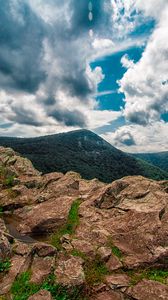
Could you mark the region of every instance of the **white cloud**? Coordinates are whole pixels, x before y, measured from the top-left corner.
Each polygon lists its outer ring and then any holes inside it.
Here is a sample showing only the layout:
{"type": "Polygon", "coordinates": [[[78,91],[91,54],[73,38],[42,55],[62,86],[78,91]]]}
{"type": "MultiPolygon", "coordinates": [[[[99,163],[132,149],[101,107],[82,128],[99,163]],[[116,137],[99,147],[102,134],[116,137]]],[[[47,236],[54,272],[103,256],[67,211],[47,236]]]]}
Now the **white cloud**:
{"type": "Polygon", "coordinates": [[[122,66],[128,69],[134,66],[134,62],[131,60],[130,60],[128,55],[126,53],[121,59],[122,66]]]}
{"type": "Polygon", "coordinates": [[[121,116],[121,112],[115,111],[105,110],[101,111],[97,110],[87,111],[88,123],[88,128],[92,130],[96,128],[101,127],[105,125],[110,125],[112,121],[113,121],[117,119],[121,116]]]}
{"type": "Polygon", "coordinates": [[[146,152],[156,152],[167,151],[168,139],[168,134],[167,136],[168,128],[168,124],[162,121],[163,122],[157,122],[151,125],[149,125],[145,127],[138,125],[126,125],[121,127],[116,131],[112,133],[107,133],[102,135],[102,137],[116,147],[124,151],[129,152],[133,152],[131,153],[137,152],[141,153],[146,152]]]}
{"type": "MultiPolygon", "coordinates": [[[[131,122],[146,125],[152,121],[156,121],[160,119],[160,115],[168,110],[168,86],[167,82],[168,76],[168,9],[168,2],[166,6],[164,1],[162,1],[162,11],[160,5],[160,13],[158,22],[156,28],[150,38],[145,49],[140,61],[134,64],[131,63],[131,67],[127,71],[119,82],[120,86],[120,91],[124,93],[126,102],[124,112],[124,117],[131,122]]],[[[151,8],[155,1],[149,1],[151,5],[144,6],[144,10],[146,6],[146,9],[149,13],[151,8]]],[[[128,60],[127,63],[128,66],[128,60]]]]}
{"type": "Polygon", "coordinates": [[[136,8],[140,10],[144,11],[147,16],[152,16],[156,19],[160,19],[160,14],[162,14],[164,9],[167,5],[167,0],[136,0],[135,3],[136,8]]]}

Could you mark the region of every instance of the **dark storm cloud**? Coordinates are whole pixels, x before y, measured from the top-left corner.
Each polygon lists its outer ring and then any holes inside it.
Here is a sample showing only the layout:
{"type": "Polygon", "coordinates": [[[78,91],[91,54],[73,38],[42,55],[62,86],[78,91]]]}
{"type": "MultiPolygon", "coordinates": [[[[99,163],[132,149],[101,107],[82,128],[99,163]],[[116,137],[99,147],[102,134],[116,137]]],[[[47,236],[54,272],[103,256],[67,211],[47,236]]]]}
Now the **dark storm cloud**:
{"type": "Polygon", "coordinates": [[[44,125],[42,123],[36,119],[36,114],[31,110],[23,108],[24,107],[13,106],[12,109],[12,113],[13,113],[9,118],[10,121],[19,123],[20,124],[31,125],[37,127],[44,125]]]}
{"type": "Polygon", "coordinates": [[[60,109],[61,110],[56,110],[51,112],[49,115],[54,118],[58,121],[65,124],[65,125],[70,126],[74,126],[85,127],[86,125],[86,119],[83,114],[79,111],[78,110],[70,111],[67,109],[62,110],[60,109]]]}
{"type": "Polygon", "coordinates": [[[40,62],[42,54],[42,45],[43,39],[45,35],[45,30],[43,24],[39,18],[33,12],[29,6],[23,1],[19,3],[17,8],[14,7],[14,2],[6,0],[1,0],[0,13],[0,69],[1,75],[7,76],[10,80],[10,86],[7,87],[7,81],[6,84],[6,88],[11,88],[20,89],[31,93],[35,91],[38,87],[39,83],[45,79],[45,74],[44,70],[42,70],[40,62]]]}
{"type": "MultiPolygon", "coordinates": [[[[98,1],[100,0],[92,0],[93,6],[93,20],[90,22],[88,18],[88,1],[82,0],[48,0],[47,4],[51,11],[56,8],[56,12],[54,16],[51,20],[45,20],[41,14],[41,10],[45,10],[46,1],[40,0],[37,5],[29,0],[1,0],[0,11],[0,88],[11,94],[21,92],[35,95],[35,100],[42,108],[45,112],[47,117],[53,117],[59,122],[63,123],[68,126],[78,126],[82,127],[86,126],[86,119],[83,113],[76,110],[73,111],[67,107],[60,108],[58,104],[57,93],[63,91],[66,95],[68,105],[68,97],[74,98],[86,104],[90,101],[90,97],[95,93],[95,86],[91,87],[86,74],[86,61],[91,52],[91,45],[89,37],[89,29],[102,31],[104,36],[104,29],[102,24],[110,21],[108,13],[105,13],[103,4],[111,0],[98,1]],[[43,90],[43,94],[37,94],[42,85],[43,90]]],[[[30,111],[26,111],[24,103],[20,101],[18,106],[11,106],[10,116],[5,115],[6,118],[17,123],[36,126],[41,126],[41,122],[37,119],[39,115],[34,112],[34,108],[31,104],[30,111]]]]}

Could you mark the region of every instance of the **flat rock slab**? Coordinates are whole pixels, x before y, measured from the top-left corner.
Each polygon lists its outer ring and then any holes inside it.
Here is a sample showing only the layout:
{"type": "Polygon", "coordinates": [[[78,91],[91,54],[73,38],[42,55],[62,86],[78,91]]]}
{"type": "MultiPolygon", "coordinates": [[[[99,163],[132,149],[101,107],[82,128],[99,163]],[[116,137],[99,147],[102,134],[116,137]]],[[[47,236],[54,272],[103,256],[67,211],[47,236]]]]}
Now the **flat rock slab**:
{"type": "MultiPolygon", "coordinates": [[[[93,297],[89,299],[91,300],[124,300],[124,298],[122,294],[116,292],[110,291],[105,291],[93,296],[93,297]]],[[[143,300],[145,300],[144,298],[143,300]]]]}
{"type": "Polygon", "coordinates": [[[135,286],[128,289],[127,294],[137,300],[168,300],[168,286],[155,281],[149,280],[143,280],[136,285],[135,286]]]}
{"type": "Polygon", "coordinates": [[[74,200],[74,198],[67,196],[62,197],[47,201],[43,203],[41,203],[35,206],[29,211],[24,210],[24,209],[20,211],[18,216],[20,215],[22,219],[18,227],[19,231],[25,234],[28,233],[41,234],[53,231],[61,226],[66,222],[68,215],[69,211],[74,200]]]}
{"type": "Polygon", "coordinates": [[[106,276],[106,282],[108,286],[112,289],[126,287],[128,287],[130,283],[130,279],[127,275],[123,274],[116,274],[112,275],[106,276]]]}

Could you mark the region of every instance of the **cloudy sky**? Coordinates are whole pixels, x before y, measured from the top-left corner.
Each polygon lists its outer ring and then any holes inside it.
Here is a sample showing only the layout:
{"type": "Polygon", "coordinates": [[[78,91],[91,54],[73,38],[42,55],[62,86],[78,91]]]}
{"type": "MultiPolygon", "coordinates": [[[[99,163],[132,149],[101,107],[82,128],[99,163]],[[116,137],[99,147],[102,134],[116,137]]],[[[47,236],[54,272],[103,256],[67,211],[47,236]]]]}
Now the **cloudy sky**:
{"type": "Polygon", "coordinates": [[[154,152],[168,150],[168,17],[168,0],[162,0],[32,0],[0,0],[0,136],[36,136],[50,134],[82,128],[87,128],[99,134],[108,141],[120,149],[131,152],[154,152]]]}

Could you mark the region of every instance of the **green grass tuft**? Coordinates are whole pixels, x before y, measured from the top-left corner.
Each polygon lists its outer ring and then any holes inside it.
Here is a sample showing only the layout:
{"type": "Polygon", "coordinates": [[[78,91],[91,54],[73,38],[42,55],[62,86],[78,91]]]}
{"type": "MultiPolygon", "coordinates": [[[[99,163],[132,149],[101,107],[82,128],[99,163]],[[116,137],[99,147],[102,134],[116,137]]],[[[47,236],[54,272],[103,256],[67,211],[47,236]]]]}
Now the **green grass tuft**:
{"type": "Polygon", "coordinates": [[[71,255],[78,257],[80,257],[84,260],[86,261],[87,259],[87,255],[84,253],[78,250],[74,249],[71,251],[71,255]]]}
{"type": "Polygon", "coordinates": [[[54,300],[84,300],[84,297],[82,297],[83,292],[82,288],[76,288],[74,287],[70,288],[64,287],[56,283],[56,279],[54,274],[50,274],[46,280],[41,284],[39,285],[31,283],[30,282],[31,273],[29,272],[25,272],[18,276],[12,286],[11,291],[13,298],[13,300],[26,300],[32,295],[36,293],[40,290],[46,290],[50,292],[54,300]]]}
{"type": "Polygon", "coordinates": [[[108,275],[109,273],[108,269],[105,264],[101,261],[99,257],[97,256],[93,261],[87,260],[85,263],[84,269],[86,281],[88,284],[89,285],[91,286],[95,284],[103,282],[104,280],[105,275],[108,275]]]}
{"type": "Polygon", "coordinates": [[[4,260],[1,260],[0,258],[0,273],[4,272],[8,272],[11,266],[11,263],[9,258],[8,258],[4,260]]]}
{"type": "Polygon", "coordinates": [[[123,255],[121,251],[118,247],[114,246],[112,246],[111,249],[113,254],[120,259],[122,259],[123,255]]]}
{"type": "Polygon", "coordinates": [[[161,283],[166,284],[168,283],[168,271],[159,269],[152,269],[150,270],[141,270],[136,272],[131,270],[132,271],[127,271],[128,274],[131,278],[131,285],[135,285],[136,284],[143,279],[145,279],[157,281],[161,283]]]}
{"type": "Polygon", "coordinates": [[[30,272],[27,272],[23,273],[19,276],[17,278],[13,284],[11,290],[11,292],[13,296],[13,300],[27,300],[30,296],[34,294],[40,290],[39,286],[36,284],[31,283],[29,282],[31,275],[31,273],[30,272]]]}
{"type": "Polygon", "coordinates": [[[116,246],[114,244],[111,237],[108,238],[107,246],[111,248],[113,254],[121,260],[122,260],[123,255],[120,249],[116,246]]]}
{"type": "Polygon", "coordinates": [[[72,203],[71,208],[69,212],[67,221],[65,225],[63,226],[58,230],[51,236],[51,244],[57,248],[59,250],[61,250],[61,246],[60,239],[63,235],[68,234],[73,235],[75,232],[76,227],[79,225],[79,217],[78,213],[80,204],[81,204],[81,200],[79,198],[72,203]]]}
{"type": "Polygon", "coordinates": [[[14,182],[15,176],[13,175],[11,176],[6,177],[4,181],[4,185],[7,187],[13,187],[14,186],[14,182]]]}

